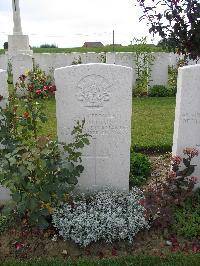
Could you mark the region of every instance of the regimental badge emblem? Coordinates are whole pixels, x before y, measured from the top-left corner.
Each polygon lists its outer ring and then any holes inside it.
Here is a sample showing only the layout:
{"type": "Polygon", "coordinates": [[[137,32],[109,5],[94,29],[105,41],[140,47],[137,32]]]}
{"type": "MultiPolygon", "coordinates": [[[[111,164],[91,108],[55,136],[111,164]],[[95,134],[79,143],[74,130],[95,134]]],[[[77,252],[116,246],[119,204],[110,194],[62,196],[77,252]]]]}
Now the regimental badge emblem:
{"type": "Polygon", "coordinates": [[[109,89],[111,85],[109,83],[105,78],[99,75],[92,74],[94,75],[89,75],[85,77],[78,83],[77,88],[78,91],[76,95],[78,101],[79,101],[84,105],[82,106],[93,108],[99,108],[104,106],[104,104],[110,100],[110,94],[109,89]]]}

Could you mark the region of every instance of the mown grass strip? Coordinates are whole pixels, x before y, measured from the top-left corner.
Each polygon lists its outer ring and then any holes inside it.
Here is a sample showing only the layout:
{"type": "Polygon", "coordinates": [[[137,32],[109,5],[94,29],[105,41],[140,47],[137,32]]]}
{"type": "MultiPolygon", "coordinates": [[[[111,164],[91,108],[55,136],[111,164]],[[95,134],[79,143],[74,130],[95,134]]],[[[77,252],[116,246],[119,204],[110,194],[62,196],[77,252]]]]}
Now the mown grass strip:
{"type": "Polygon", "coordinates": [[[82,259],[76,260],[66,259],[68,260],[60,259],[53,259],[25,261],[13,261],[1,262],[1,266],[123,266],[121,265],[128,266],[126,265],[135,266],[133,265],[142,266],[191,266],[189,265],[196,266],[200,266],[200,254],[193,254],[189,255],[177,254],[179,255],[174,255],[163,258],[159,257],[149,256],[132,256],[122,257],[111,259],[82,259]]]}

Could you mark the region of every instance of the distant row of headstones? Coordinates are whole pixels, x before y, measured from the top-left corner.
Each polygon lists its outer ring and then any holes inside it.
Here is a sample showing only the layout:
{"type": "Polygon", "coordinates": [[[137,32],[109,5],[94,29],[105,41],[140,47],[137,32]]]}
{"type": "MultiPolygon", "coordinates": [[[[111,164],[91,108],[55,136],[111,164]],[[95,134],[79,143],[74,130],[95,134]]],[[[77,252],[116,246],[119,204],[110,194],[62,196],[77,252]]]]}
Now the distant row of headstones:
{"type": "MultiPolygon", "coordinates": [[[[90,140],[91,144],[84,149],[83,156],[83,164],[85,169],[79,180],[79,186],[81,190],[94,189],[99,189],[104,187],[108,187],[119,190],[128,190],[129,186],[130,151],[131,141],[132,92],[133,72],[131,68],[112,64],[92,64],[85,64],[55,69],[56,98],[57,133],[59,141],[66,142],[71,142],[71,132],[77,120],[81,120],[85,119],[85,131],[91,135],[90,140]]],[[[173,153],[179,155],[183,155],[183,149],[187,147],[200,148],[200,65],[185,67],[179,69],[177,101],[176,104],[176,115],[174,129],[174,134],[173,153]]],[[[5,71],[0,71],[0,94],[6,98],[8,97],[5,71]]],[[[197,165],[195,175],[200,176],[200,164],[198,156],[195,163],[197,165]]]]}
{"type": "MultiPolygon", "coordinates": [[[[68,66],[79,63],[85,64],[90,63],[103,63],[120,65],[129,67],[133,68],[134,79],[137,79],[136,74],[135,53],[94,53],[91,52],[87,53],[42,53],[44,54],[37,53],[32,56],[25,55],[15,56],[10,58],[10,62],[12,63],[13,67],[14,76],[20,74],[20,69],[22,70],[28,68],[32,63],[32,57],[35,64],[40,66],[39,67],[47,73],[48,73],[57,68],[68,66]]],[[[152,53],[154,57],[154,60],[151,66],[151,70],[150,85],[167,85],[168,81],[168,66],[176,66],[177,62],[181,57],[179,55],[171,53],[152,53]]],[[[0,55],[0,68],[6,70],[8,63],[8,55],[0,55]]],[[[196,61],[189,60],[188,64],[195,64],[196,61]]]]}

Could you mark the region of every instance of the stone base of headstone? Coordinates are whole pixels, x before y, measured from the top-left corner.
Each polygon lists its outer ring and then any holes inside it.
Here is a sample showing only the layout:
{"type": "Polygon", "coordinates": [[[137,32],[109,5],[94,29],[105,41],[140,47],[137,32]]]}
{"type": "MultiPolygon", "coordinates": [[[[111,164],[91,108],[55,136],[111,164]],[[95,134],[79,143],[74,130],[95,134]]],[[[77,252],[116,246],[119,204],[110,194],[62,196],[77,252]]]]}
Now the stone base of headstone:
{"type": "Polygon", "coordinates": [[[29,43],[29,39],[28,35],[8,35],[8,54],[10,57],[15,55],[20,54],[33,55],[33,51],[30,48],[29,43]]]}

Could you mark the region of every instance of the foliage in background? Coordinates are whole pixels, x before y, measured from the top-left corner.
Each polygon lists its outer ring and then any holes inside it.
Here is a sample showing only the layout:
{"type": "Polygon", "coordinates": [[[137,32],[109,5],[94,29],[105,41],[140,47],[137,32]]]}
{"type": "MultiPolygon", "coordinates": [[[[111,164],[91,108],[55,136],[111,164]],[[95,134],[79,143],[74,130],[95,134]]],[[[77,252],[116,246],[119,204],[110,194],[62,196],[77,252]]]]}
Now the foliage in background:
{"type": "Polygon", "coordinates": [[[4,42],[3,48],[5,49],[3,50],[7,50],[8,48],[8,42],[4,42]]]}
{"type": "Polygon", "coordinates": [[[168,172],[166,180],[160,180],[157,176],[156,172],[151,175],[155,178],[154,185],[148,187],[145,192],[145,198],[144,205],[148,212],[148,216],[152,223],[160,228],[167,228],[175,222],[175,210],[176,208],[184,205],[186,200],[192,196],[194,187],[197,181],[197,177],[191,176],[195,170],[195,165],[192,164],[192,159],[199,154],[198,150],[191,148],[186,148],[184,151],[185,157],[176,156],[172,157],[171,162],[172,163],[171,168],[172,170],[168,172]],[[181,164],[183,161],[184,169],[181,164]]]}
{"type": "Polygon", "coordinates": [[[41,70],[38,66],[34,66],[33,70],[28,70],[27,73],[24,74],[20,76],[16,84],[17,87],[19,88],[23,88],[24,90],[29,92],[29,95],[31,95],[31,97],[38,98],[46,98],[52,96],[54,96],[56,90],[56,86],[54,84],[53,79],[51,75],[46,75],[44,71],[41,70]]]}
{"type": "Polygon", "coordinates": [[[185,54],[189,54],[190,58],[195,59],[200,55],[200,44],[199,46],[200,38],[200,5],[199,0],[150,0],[152,1],[137,0],[143,11],[144,15],[139,20],[147,19],[149,23],[149,32],[154,34],[158,33],[161,38],[162,38],[164,43],[167,43],[167,46],[173,49],[174,52],[185,54]]]}
{"type": "Polygon", "coordinates": [[[13,78],[12,65],[11,60],[8,59],[7,71],[8,77],[8,81],[7,79],[8,84],[12,84],[13,82],[13,78]]]}
{"type": "Polygon", "coordinates": [[[39,48],[51,48],[49,49],[53,48],[57,48],[59,47],[55,44],[43,44],[39,46],[41,47],[39,48]]]}
{"type": "Polygon", "coordinates": [[[143,185],[148,177],[150,176],[151,166],[151,164],[147,156],[143,154],[139,153],[136,153],[132,151],[131,153],[130,162],[130,170],[129,183],[130,187],[139,186],[143,185]]]}
{"type": "Polygon", "coordinates": [[[83,132],[84,121],[81,123],[78,122],[72,133],[73,139],[72,143],[66,144],[60,144],[56,141],[51,140],[47,135],[43,136],[39,135],[39,128],[41,124],[46,122],[47,118],[44,112],[45,105],[39,102],[32,96],[32,92],[29,92],[27,96],[19,102],[16,97],[16,89],[10,96],[6,108],[0,108],[0,159],[1,163],[0,168],[0,184],[10,189],[12,198],[16,204],[17,211],[23,216],[32,224],[43,228],[48,226],[49,222],[48,219],[54,208],[62,202],[66,200],[67,193],[71,191],[78,182],[77,178],[83,170],[81,163],[81,150],[85,144],[89,144],[88,135],[83,132]],[[18,107],[20,102],[23,107],[23,113],[19,115],[18,107]]]}
{"type": "Polygon", "coordinates": [[[73,62],[72,60],[72,65],[82,64],[82,61],[81,56],[78,56],[78,58],[74,58],[73,62]]]}
{"type": "Polygon", "coordinates": [[[179,67],[183,67],[183,66],[187,65],[187,59],[186,57],[183,59],[179,59],[176,64],[176,66],[168,66],[168,79],[167,90],[169,93],[168,97],[169,96],[176,96],[177,88],[178,69],[179,67]]]}
{"type": "Polygon", "coordinates": [[[115,241],[128,239],[131,243],[134,237],[140,230],[149,228],[148,222],[145,218],[145,208],[140,203],[143,199],[143,194],[139,189],[135,188],[128,193],[124,192],[114,192],[107,190],[101,192],[97,192],[89,196],[82,194],[80,199],[72,198],[71,204],[64,204],[53,213],[53,224],[58,230],[60,235],[66,240],[72,240],[76,243],[87,247],[91,243],[100,240],[104,240],[111,243],[115,241]]]}
{"type": "Polygon", "coordinates": [[[200,236],[200,190],[198,189],[193,196],[194,197],[189,198],[185,203],[184,206],[177,208],[175,212],[175,223],[173,224],[173,228],[177,235],[183,236],[191,239],[192,238],[199,238],[200,236]]]}
{"type": "Polygon", "coordinates": [[[135,48],[135,59],[134,59],[136,67],[136,77],[137,75],[136,83],[133,90],[133,95],[136,96],[143,96],[148,95],[149,85],[151,78],[151,66],[153,65],[154,57],[152,53],[151,54],[151,49],[147,49],[147,39],[148,38],[144,37],[140,39],[135,38],[132,40],[136,43],[135,48]]]}
{"type": "Polygon", "coordinates": [[[177,84],[178,70],[177,66],[168,66],[168,82],[167,89],[173,94],[170,96],[175,96],[177,91],[177,84]]]}
{"type": "MultiPolygon", "coordinates": [[[[82,53],[93,52],[101,53],[102,52],[113,52],[113,50],[112,46],[103,46],[105,47],[93,48],[78,47],[72,48],[48,48],[33,48],[34,53],[49,53],[47,52],[54,53],[59,53],[63,52],[65,53],[78,52],[82,53]]],[[[137,46],[135,45],[131,45],[127,46],[121,46],[115,47],[115,52],[134,52],[137,48],[137,46]]],[[[147,48],[148,52],[150,50],[153,52],[159,52],[163,51],[163,49],[152,44],[147,44],[146,48],[147,48]]],[[[0,51],[1,53],[1,49],[0,51]]],[[[3,50],[2,51],[3,53],[3,50]]]]}
{"type": "Polygon", "coordinates": [[[154,97],[170,97],[175,96],[176,92],[176,86],[175,88],[172,84],[173,81],[174,83],[174,79],[171,78],[173,71],[172,73],[172,69],[169,70],[171,70],[170,81],[171,81],[170,85],[166,86],[162,85],[155,85],[151,87],[150,87],[149,91],[149,95],[147,96],[154,97]]]}

